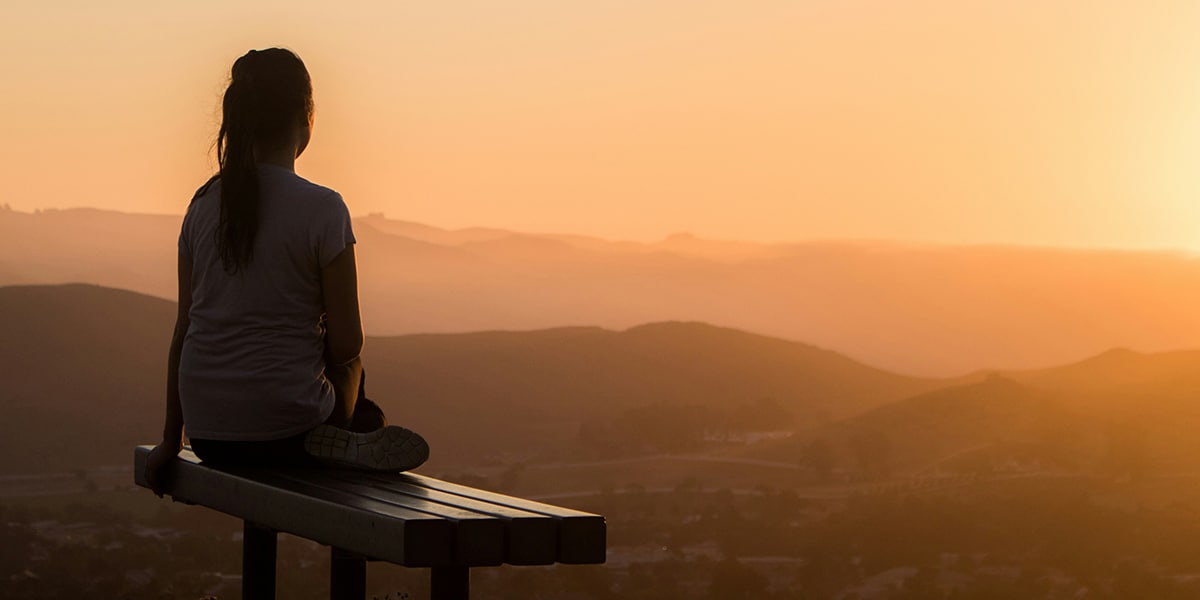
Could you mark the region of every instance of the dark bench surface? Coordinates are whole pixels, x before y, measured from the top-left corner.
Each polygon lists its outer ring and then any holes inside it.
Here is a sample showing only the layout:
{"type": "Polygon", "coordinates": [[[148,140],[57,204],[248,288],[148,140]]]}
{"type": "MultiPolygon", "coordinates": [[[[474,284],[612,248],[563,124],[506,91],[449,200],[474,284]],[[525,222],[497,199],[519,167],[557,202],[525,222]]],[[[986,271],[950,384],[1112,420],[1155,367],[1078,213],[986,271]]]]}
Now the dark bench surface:
{"type": "MultiPolygon", "coordinates": [[[[413,567],[574,564],[604,563],[607,527],[602,516],[467,487],[412,473],[384,474],[327,469],[280,469],[213,467],[205,465],[187,448],[180,455],[165,491],[176,500],[208,507],[257,524],[380,560],[413,567]]],[[[135,482],[147,488],[143,473],[145,461],[152,446],[139,446],[135,452],[135,482]]]]}

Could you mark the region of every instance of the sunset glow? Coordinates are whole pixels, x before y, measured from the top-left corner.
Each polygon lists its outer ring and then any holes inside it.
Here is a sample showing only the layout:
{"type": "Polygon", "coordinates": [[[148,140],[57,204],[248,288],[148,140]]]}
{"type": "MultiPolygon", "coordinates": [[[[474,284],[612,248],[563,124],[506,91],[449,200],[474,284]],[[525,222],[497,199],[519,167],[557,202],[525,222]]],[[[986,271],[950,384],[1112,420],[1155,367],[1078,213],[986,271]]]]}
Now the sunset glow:
{"type": "Polygon", "coordinates": [[[1197,161],[1200,156],[1200,5],[1183,1],[1064,3],[921,1],[710,3],[677,2],[580,4],[525,0],[519,2],[367,3],[332,5],[312,1],[175,5],[141,1],[30,3],[9,8],[0,30],[0,71],[6,75],[0,100],[0,156],[10,191],[5,201],[20,210],[81,206],[179,215],[194,188],[211,172],[218,101],[230,63],[248,48],[281,45],[297,50],[312,70],[318,103],[316,138],[299,165],[302,174],[340,190],[356,215],[375,213],[447,227],[489,226],[649,240],[684,230],[708,237],[762,241],[850,238],[1091,246],[1200,248],[1197,161]]]}
{"type": "Polygon", "coordinates": [[[3,599],[86,598],[477,598],[958,600],[998,598],[1120,600],[1200,598],[1200,56],[1200,0],[734,0],[114,1],[49,0],[6,5],[0,29],[0,310],[0,577],[3,599]],[[226,167],[218,184],[193,193],[215,173],[218,129],[226,167]]]}

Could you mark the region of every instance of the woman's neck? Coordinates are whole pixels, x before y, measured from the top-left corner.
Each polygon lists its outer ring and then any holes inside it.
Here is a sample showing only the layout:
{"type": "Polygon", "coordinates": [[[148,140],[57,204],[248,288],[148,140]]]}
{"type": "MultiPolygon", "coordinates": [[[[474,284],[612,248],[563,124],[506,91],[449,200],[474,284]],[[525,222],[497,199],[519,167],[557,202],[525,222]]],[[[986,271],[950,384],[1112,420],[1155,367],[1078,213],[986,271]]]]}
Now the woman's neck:
{"type": "Polygon", "coordinates": [[[255,151],[255,159],[257,164],[267,164],[282,167],[292,171],[295,171],[295,148],[290,148],[286,147],[275,150],[263,152],[255,151]]]}

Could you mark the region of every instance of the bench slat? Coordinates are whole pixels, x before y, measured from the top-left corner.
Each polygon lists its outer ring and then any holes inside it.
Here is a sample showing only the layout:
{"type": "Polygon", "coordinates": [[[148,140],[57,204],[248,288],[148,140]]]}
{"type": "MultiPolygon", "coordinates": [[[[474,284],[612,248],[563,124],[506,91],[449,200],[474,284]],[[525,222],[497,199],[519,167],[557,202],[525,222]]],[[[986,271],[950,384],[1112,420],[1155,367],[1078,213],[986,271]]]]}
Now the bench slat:
{"type": "MultiPolygon", "coordinates": [[[[364,502],[347,504],[327,494],[320,497],[274,487],[251,478],[260,474],[228,472],[205,466],[188,450],[183,450],[174,466],[174,472],[167,493],[178,500],[202,505],[267,527],[405,566],[437,566],[454,564],[455,524],[452,520],[388,505],[382,513],[366,507],[364,502]]],[[[144,468],[151,446],[139,446],[135,451],[135,483],[146,488],[144,468]]]]}
{"type": "Polygon", "coordinates": [[[273,473],[255,476],[265,483],[271,483],[283,488],[296,486],[315,494],[321,493],[345,495],[348,503],[368,503],[372,506],[406,509],[451,520],[456,524],[456,550],[453,562],[458,565],[477,566],[493,566],[505,563],[505,522],[480,513],[405,495],[389,495],[369,486],[342,481],[330,476],[332,472],[316,471],[279,470],[273,473]]]}
{"type": "Polygon", "coordinates": [[[411,495],[425,498],[431,501],[460,507],[506,521],[508,528],[505,563],[516,565],[547,565],[557,562],[558,529],[560,524],[557,519],[548,515],[526,511],[495,503],[466,497],[414,484],[401,479],[399,475],[371,474],[338,472],[331,477],[348,482],[367,481],[388,495],[395,494],[411,495]]]}
{"type": "Polygon", "coordinates": [[[606,528],[604,516],[514,497],[451,483],[414,473],[402,473],[395,476],[398,480],[404,480],[420,486],[469,498],[554,517],[559,523],[557,551],[557,562],[572,564],[598,564],[606,561],[606,528]]]}

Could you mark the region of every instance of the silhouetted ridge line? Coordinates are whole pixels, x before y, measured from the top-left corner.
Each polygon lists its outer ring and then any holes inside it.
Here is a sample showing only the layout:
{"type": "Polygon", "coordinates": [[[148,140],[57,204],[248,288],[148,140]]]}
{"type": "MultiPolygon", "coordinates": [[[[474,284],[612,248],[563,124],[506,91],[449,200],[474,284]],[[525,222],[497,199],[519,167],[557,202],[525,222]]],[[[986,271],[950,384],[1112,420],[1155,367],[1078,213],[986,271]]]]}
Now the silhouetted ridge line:
{"type": "MultiPolygon", "coordinates": [[[[377,217],[357,218],[364,319],[372,334],[538,329],[582,322],[613,329],[669,319],[709,322],[829,348],[892,371],[936,376],[957,375],[975,369],[1040,368],[1069,362],[1107,347],[1126,346],[1152,351],[1200,345],[1200,322],[1193,317],[1200,300],[1200,261],[1181,252],[1096,250],[1002,246],[949,246],[884,242],[818,241],[784,244],[758,244],[676,236],[653,242],[611,241],[587,236],[527,233],[487,228],[443,229],[377,217]]],[[[179,233],[180,216],[131,214],[91,209],[37,212],[0,211],[0,285],[83,281],[171,298],[176,294],[174,246],[179,233]]]]}

